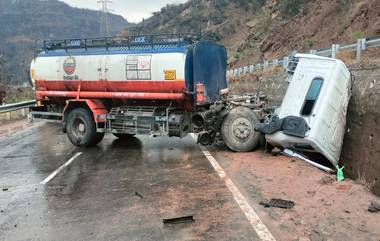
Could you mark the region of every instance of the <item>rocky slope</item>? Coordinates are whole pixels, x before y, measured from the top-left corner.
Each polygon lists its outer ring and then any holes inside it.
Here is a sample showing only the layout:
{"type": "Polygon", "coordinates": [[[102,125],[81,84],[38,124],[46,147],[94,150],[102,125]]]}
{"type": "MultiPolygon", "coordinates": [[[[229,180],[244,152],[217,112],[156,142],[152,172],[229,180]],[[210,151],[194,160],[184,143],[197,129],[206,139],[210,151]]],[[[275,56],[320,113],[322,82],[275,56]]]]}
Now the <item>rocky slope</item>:
{"type": "Polygon", "coordinates": [[[146,33],[188,31],[197,31],[201,28],[206,37],[212,38],[225,45],[229,51],[229,62],[233,65],[241,65],[286,55],[293,49],[300,51],[329,47],[333,42],[338,43],[352,42],[359,38],[380,35],[380,1],[376,0],[268,0],[236,0],[232,1],[220,0],[193,0],[184,4],[178,5],[168,5],[148,19],[142,22],[130,30],[139,33],[146,33]]]}

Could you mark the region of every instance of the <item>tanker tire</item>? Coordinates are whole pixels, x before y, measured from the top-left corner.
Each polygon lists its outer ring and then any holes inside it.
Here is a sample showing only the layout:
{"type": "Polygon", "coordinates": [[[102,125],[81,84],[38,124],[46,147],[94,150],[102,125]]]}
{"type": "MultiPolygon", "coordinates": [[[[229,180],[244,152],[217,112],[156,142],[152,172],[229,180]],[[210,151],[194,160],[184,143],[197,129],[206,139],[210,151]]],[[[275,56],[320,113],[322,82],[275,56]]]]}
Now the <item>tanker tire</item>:
{"type": "Polygon", "coordinates": [[[105,133],[96,133],[96,136],[91,145],[93,146],[99,144],[103,139],[105,135],[105,133]]]}
{"type": "Polygon", "coordinates": [[[255,125],[259,120],[257,114],[250,109],[245,107],[238,107],[231,110],[228,114],[223,121],[221,129],[221,133],[224,141],[227,146],[232,150],[238,152],[247,152],[251,151],[257,147],[260,141],[261,133],[254,131],[255,125]]]}
{"type": "Polygon", "coordinates": [[[67,135],[71,143],[76,146],[81,147],[88,147],[93,146],[99,143],[104,138],[104,133],[97,133],[95,123],[93,119],[92,113],[87,109],[83,108],[76,108],[71,111],[68,116],[67,121],[66,130],[67,128],[67,135]]]}
{"type": "Polygon", "coordinates": [[[114,136],[120,139],[127,139],[132,137],[136,135],[135,134],[131,134],[117,133],[113,133],[114,136]]]}

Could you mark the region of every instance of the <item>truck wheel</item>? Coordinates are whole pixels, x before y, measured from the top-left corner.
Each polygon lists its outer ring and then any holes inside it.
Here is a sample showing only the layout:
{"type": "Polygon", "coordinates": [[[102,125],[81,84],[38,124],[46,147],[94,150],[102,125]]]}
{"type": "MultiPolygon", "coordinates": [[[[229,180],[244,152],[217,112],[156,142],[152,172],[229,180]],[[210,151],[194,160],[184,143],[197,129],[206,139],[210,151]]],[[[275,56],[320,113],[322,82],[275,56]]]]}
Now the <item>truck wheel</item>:
{"type": "Polygon", "coordinates": [[[70,141],[75,145],[81,147],[87,147],[95,145],[99,143],[104,137],[104,133],[96,133],[96,126],[91,112],[84,108],[76,108],[71,111],[68,116],[66,130],[67,128],[67,135],[70,141]]]}
{"type": "Polygon", "coordinates": [[[227,146],[232,150],[238,152],[247,152],[252,150],[258,146],[261,134],[261,133],[255,131],[255,124],[259,121],[259,117],[253,111],[248,108],[244,107],[238,107],[231,110],[223,121],[221,131],[223,139],[227,146]]]}
{"type": "Polygon", "coordinates": [[[117,133],[113,133],[114,136],[120,139],[127,139],[132,137],[136,135],[135,134],[131,134],[117,133]]]}

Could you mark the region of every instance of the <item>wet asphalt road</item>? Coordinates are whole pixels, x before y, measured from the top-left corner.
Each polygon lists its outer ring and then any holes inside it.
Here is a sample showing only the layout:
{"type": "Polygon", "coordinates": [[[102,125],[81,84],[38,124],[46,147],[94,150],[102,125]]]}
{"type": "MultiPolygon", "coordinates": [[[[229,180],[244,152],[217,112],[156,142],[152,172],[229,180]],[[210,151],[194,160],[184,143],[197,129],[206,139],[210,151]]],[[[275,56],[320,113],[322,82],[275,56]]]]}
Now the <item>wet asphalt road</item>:
{"type": "Polygon", "coordinates": [[[59,125],[45,124],[37,128],[31,128],[14,136],[0,139],[0,187],[9,189],[0,191],[0,240],[179,240],[259,240],[257,235],[234,200],[232,195],[190,136],[184,139],[160,137],[154,138],[139,136],[124,142],[109,135],[96,147],[85,149],[74,148],[61,131],[59,125]],[[39,183],[77,153],[82,151],[82,155],[45,185],[39,183]],[[196,222],[164,226],[161,219],[183,216],[193,215],[196,222]]]}

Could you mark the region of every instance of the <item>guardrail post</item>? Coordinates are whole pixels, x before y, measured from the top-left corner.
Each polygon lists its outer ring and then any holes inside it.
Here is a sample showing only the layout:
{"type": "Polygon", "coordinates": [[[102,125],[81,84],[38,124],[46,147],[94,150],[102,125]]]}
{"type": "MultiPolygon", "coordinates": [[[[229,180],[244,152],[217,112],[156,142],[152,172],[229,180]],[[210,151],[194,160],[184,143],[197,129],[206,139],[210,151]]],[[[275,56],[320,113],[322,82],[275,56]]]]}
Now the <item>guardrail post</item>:
{"type": "Polygon", "coordinates": [[[335,46],[335,44],[333,44],[331,48],[331,57],[334,58],[336,57],[335,46]]]}
{"type": "Polygon", "coordinates": [[[274,59],[276,60],[273,60],[273,66],[278,66],[278,59],[274,59]]]}
{"type": "Polygon", "coordinates": [[[254,71],[254,67],[255,66],[251,65],[249,67],[249,73],[253,73],[254,71]]]}
{"type": "Polygon", "coordinates": [[[269,66],[269,62],[268,61],[264,61],[264,70],[268,68],[269,66]]]}
{"type": "Polygon", "coordinates": [[[359,60],[360,59],[362,54],[362,50],[365,50],[366,46],[366,39],[358,39],[357,42],[356,54],[356,58],[359,60]]]}
{"type": "Polygon", "coordinates": [[[316,55],[317,51],[318,50],[310,50],[310,52],[308,53],[315,55],[316,55]]]}
{"type": "Polygon", "coordinates": [[[257,64],[256,67],[257,70],[261,70],[261,64],[257,64]]]}
{"type": "Polygon", "coordinates": [[[242,74],[242,70],[241,66],[238,70],[238,76],[241,76],[242,74]]]}
{"type": "Polygon", "coordinates": [[[288,65],[289,59],[290,58],[286,56],[286,57],[283,58],[283,66],[285,69],[288,65]]]}
{"type": "Polygon", "coordinates": [[[337,44],[333,44],[331,49],[332,51],[332,55],[331,56],[332,58],[336,58],[338,51],[339,53],[339,47],[341,47],[337,44]]]}
{"type": "Polygon", "coordinates": [[[244,74],[248,73],[248,66],[244,66],[244,72],[243,70],[244,74]]]}

